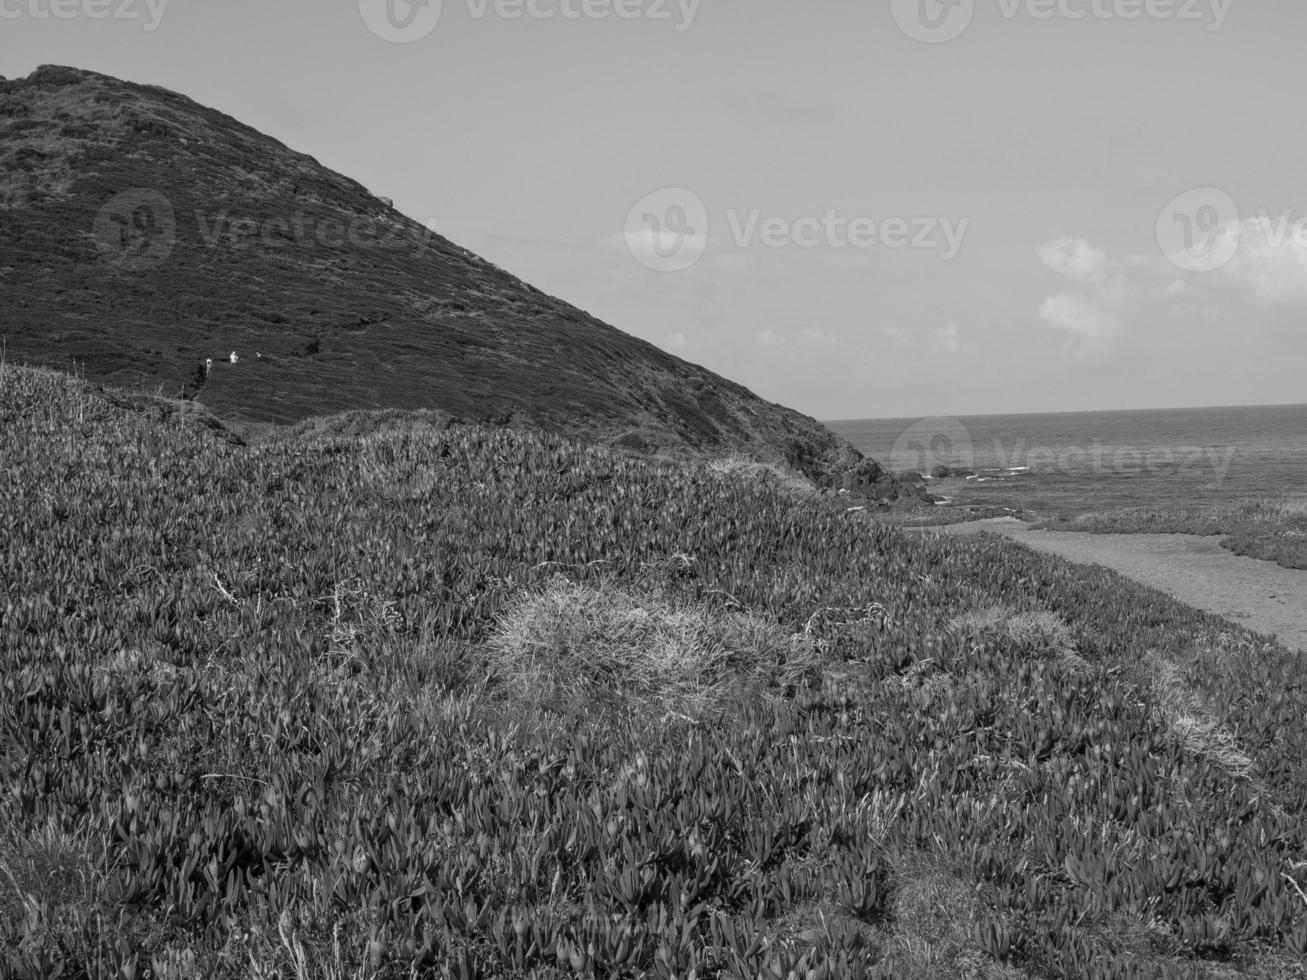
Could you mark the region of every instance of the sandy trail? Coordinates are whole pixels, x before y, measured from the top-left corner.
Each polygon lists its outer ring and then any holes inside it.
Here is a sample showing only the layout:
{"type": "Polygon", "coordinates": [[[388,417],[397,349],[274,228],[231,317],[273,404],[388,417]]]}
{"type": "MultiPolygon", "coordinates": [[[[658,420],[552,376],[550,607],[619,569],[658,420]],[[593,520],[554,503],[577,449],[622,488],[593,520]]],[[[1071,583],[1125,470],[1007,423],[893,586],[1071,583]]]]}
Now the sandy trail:
{"type": "Polygon", "coordinates": [[[1101,565],[1166,593],[1188,605],[1228,618],[1258,633],[1275,635],[1284,645],[1307,651],[1307,571],[1284,568],[1271,562],[1239,556],[1219,546],[1219,537],[1178,534],[1094,534],[1083,532],[1038,530],[1016,519],[1006,518],[946,526],[911,529],[920,533],[966,535],[985,533],[1001,534],[1037,550],[1051,553],[1075,562],[1101,565]]]}

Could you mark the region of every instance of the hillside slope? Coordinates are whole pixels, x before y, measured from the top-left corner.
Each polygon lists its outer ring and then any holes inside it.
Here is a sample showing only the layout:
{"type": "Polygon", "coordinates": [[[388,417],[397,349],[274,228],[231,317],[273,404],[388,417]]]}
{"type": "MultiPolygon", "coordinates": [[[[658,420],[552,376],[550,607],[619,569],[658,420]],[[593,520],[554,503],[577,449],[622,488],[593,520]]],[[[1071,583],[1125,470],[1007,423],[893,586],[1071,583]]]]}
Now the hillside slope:
{"type": "Polygon", "coordinates": [[[346,410],[435,409],[463,419],[509,422],[635,447],[742,452],[797,467],[810,475],[847,468],[859,460],[856,451],[815,421],[620,331],[536,289],[399,213],[356,182],[213,109],[171,92],[76,69],[46,66],[22,80],[0,82],[0,328],[10,360],[82,372],[90,380],[196,398],[226,419],[282,423],[346,410]]]}

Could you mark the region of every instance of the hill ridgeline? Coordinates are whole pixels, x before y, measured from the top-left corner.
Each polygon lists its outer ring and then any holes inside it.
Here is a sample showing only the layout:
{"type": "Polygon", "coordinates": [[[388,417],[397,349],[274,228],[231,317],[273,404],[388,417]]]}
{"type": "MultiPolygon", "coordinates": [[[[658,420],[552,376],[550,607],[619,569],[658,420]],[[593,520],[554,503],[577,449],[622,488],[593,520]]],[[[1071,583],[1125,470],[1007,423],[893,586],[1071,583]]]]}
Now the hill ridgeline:
{"type": "Polygon", "coordinates": [[[229,422],[286,424],[335,413],[431,410],[465,421],[526,426],[635,450],[731,454],[782,464],[831,485],[855,470],[884,497],[900,492],[870,461],[813,419],[760,398],[742,386],[637,339],[524,282],[410,219],[360,185],[222,113],[167,90],[72,68],[44,66],[23,80],[0,80],[0,330],[10,361],[76,371],[91,381],[195,399],[229,422]]]}

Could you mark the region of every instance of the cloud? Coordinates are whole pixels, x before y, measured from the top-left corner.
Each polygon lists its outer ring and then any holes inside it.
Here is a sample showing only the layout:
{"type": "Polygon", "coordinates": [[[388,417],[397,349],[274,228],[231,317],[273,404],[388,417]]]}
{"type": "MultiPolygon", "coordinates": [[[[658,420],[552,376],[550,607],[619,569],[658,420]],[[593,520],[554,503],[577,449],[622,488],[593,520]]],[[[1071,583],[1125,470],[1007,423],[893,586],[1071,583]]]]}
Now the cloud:
{"type": "Polygon", "coordinates": [[[947,326],[936,330],[934,336],[934,347],[937,353],[949,355],[957,355],[961,349],[960,329],[957,323],[950,322],[947,326]]]}
{"type": "Polygon", "coordinates": [[[664,228],[641,228],[604,237],[600,241],[600,248],[615,254],[626,253],[640,263],[652,269],[667,268],[669,263],[676,264],[678,260],[683,260],[685,264],[676,266],[679,271],[696,263],[706,247],[707,233],[699,233],[688,236],[684,233],[664,228]]]}
{"type": "Polygon", "coordinates": [[[1307,309],[1307,220],[1295,222],[1294,218],[1263,215],[1228,225],[1239,246],[1226,265],[1208,272],[1183,271],[1159,252],[1113,257],[1084,239],[1063,235],[1035,248],[1042,264],[1076,285],[1045,297],[1036,314],[1059,342],[1063,355],[1078,361],[1103,361],[1124,345],[1157,348],[1195,345],[1198,330],[1210,340],[1229,337],[1234,330],[1245,339],[1277,335],[1287,324],[1300,322],[1302,310],[1307,309]]]}
{"type": "Polygon", "coordinates": [[[1133,262],[1109,263],[1106,252],[1081,238],[1060,235],[1034,249],[1044,267],[1079,285],[1081,289],[1051,295],[1039,306],[1039,318],[1059,337],[1064,354],[1078,361],[1098,361],[1107,357],[1123,335],[1125,315],[1128,310],[1130,288],[1123,268],[1133,262]]]}
{"type": "Polygon", "coordinates": [[[1061,335],[1064,353],[1075,359],[1088,360],[1100,360],[1109,354],[1122,334],[1123,322],[1120,297],[1104,292],[1100,294],[1078,293],[1061,293],[1048,297],[1040,307],[1038,315],[1052,330],[1061,335]]]}
{"type": "Polygon", "coordinates": [[[1221,273],[1228,281],[1242,290],[1248,302],[1260,310],[1278,306],[1307,306],[1307,219],[1295,223],[1292,218],[1263,215],[1240,222],[1238,251],[1221,273]]]}
{"type": "Polygon", "coordinates": [[[688,340],[684,332],[678,331],[671,334],[667,337],[665,345],[668,350],[684,350],[688,345],[688,340]]]}
{"type": "Polygon", "coordinates": [[[1059,292],[1046,298],[1038,309],[1038,316],[1060,340],[1063,354],[1075,360],[1102,360],[1110,354],[1124,334],[1126,316],[1131,305],[1131,288],[1126,269],[1137,265],[1132,257],[1116,263],[1109,262],[1106,252],[1084,239],[1064,235],[1052,239],[1036,248],[1036,253],[1044,267],[1081,286],[1079,290],[1059,292]]]}
{"type": "Polygon", "coordinates": [[[1089,284],[1102,282],[1107,270],[1107,257],[1104,251],[1095,247],[1083,239],[1061,236],[1038,247],[1037,252],[1043,264],[1051,270],[1075,282],[1089,284]]]}

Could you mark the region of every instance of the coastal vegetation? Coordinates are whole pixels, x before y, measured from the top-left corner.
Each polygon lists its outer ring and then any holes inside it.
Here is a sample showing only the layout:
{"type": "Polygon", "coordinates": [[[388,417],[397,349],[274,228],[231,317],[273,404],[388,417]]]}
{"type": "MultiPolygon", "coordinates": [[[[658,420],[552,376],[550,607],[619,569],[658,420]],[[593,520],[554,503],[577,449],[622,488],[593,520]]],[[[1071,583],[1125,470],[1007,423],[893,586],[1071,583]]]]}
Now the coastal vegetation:
{"type": "Polygon", "coordinates": [[[1307,693],[1303,657],[1097,568],[1077,567],[995,540],[913,540],[834,493],[801,493],[767,470],[640,459],[546,435],[436,421],[343,435],[327,424],[256,441],[239,438],[195,405],[108,393],[64,374],[0,366],[0,976],[610,978],[1293,977],[1307,974],[1307,693]]]}

